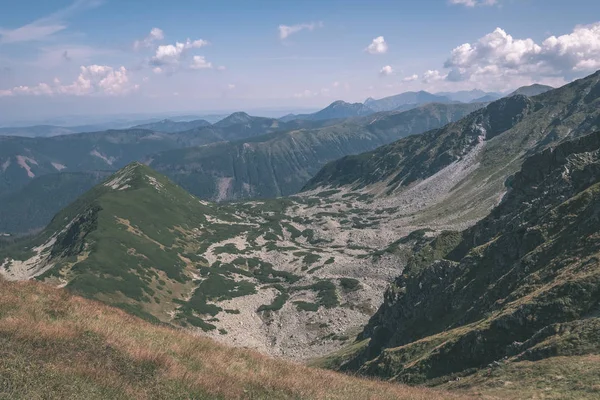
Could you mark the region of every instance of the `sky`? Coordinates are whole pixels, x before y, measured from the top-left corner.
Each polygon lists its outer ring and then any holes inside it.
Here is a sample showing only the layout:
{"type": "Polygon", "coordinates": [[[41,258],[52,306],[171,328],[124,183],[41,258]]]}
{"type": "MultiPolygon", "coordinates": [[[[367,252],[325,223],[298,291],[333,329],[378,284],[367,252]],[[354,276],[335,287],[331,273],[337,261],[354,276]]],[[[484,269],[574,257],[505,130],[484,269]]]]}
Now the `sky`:
{"type": "Polygon", "coordinates": [[[203,113],[242,110],[320,108],[338,99],[360,103],[368,97],[379,98],[407,91],[426,90],[431,92],[479,89],[502,92],[535,82],[558,86],[600,70],[600,0],[218,0],[0,0],[0,119],[131,113],[188,112],[203,113]]]}

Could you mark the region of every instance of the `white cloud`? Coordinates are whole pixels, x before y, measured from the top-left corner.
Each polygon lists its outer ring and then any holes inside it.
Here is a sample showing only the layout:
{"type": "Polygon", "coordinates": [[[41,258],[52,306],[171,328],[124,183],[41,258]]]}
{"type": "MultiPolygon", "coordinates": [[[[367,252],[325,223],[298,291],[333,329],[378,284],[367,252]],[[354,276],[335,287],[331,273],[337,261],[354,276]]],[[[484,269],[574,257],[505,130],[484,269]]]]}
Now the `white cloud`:
{"type": "Polygon", "coordinates": [[[224,66],[218,66],[217,69],[219,71],[225,71],[227,68],[224,66]]]}
{"type": "Polygon", "coordinates": [[[447,77],[444,75],[437,70],[428,70],[423,74],[422,81],[427,84],[437,81],[443,80],[447,77]]]}
{"type": "Polygon", "coordinates": [[[572,33],[560,36],[550,36],[539,44],[530,38],[516,39],[500,28],[486,35],[473,43],[466,43],[454,48],[444,66],[450,70],[447,77],[448,81],[458,81],[492,79],[515,77],[527,78],[531,80],[538,80],[544,77],[559,77],[569,80],[584,73],[588,73],[600,68],[600,22],[589,25],[576,26],[572,33]]]}
{"type": "Polygon", "coordinates": [[[388,49],[388,45],[385,41],[383,36],[378,36],[380,37],[375,38],[372,42],[365,50],[371,54],[384,54],[386,53],[388,49]]]}
{"type": "Polygon", "coordinates": [[[279,28],[279,35],[281,40],[283,40],[294,34],[304,30],[312,31],[317,28],[323,27],[323,22],[313,22],[309,23],[305,23],[288,26],[289,25],[279,25],[278,30],[279,28]]]}
{"type": "Polygon", "coordinates": [[[148,48],[152,46],[154,42],[159,41],[164,39],[164,32],[159,28],[154,27],[150,32],[142,41],[136,40],[134,43],[134,49],[137,50],[143,47],[148,48]]]}
{"type": "Polygon", "coordinates": [[[449,3],[455,5],[462,5],[467,7],[484,6],[490,6],[498,4],[498,0],[449,0],[449,3]]]}
{"type": "Polygon", "coordinates": [[[191,49],[203,47],[209,45],[209,42],[201,39],[192,41],[189,39],[184,43],[178,42],[174,45],[161,45],[156,49],[155,56],[151,60],[151,64],[155,66],[170,65],[178,64],[187,51],[191,49]]]}
{"type": "Polygon", "coordinates": [[[236,85],[234,84],[228,84],[228,86],[227,86],[229,90],[232,90],[236,88],[236,85]]]}
{"type": "Polygon", "coordinates": [[[394,72],[393,68],[389,65],[385,65],[380,71],[379,74],[382,76],[389,76],[393,74],[394,72]]]}
{"type": "Polygon", "coordinates": [[[209,69],[213,67],[211,63],[206,60],[204,56],[194,55],[188,67],[184,67],[182,62],[186,59],[187,54],[190,50],[204,47],[210,44],[208,41],[202,39],[194,40],[187,39],[185,42],[177,42],[174,44],[160,45],[156,48],[154,56],[150,58],[149,63],[156,75],[164,72],[168,73],[172,73],[181,68],[187,68],[196,70],[203,69],[209,69]]]}
{"type": "Polygon", "coordinates": [[[103,0],[76,0],[69,6],[45,17],[39,19],[28,24],[12,30],[0,28],[0,43],[12,43],[43,40],[46,38],[67,28],[66,20],[78,12],[82,10],[96,7],[102,4],[103,0]]]}
{"type": "Polygon", "coordinates": [[[404,82],[411,82],[415,81],[419,79],[419,76],[417,74],[413,74],[413,75],[406,77],[401,80],[404,82]]]}
{"type": "Polygon", "coordinates": [[[208,69],[212,68],[212,64],[211,63],[206,61],[204,56],[194,56],[192,62],[190,66],[190,68],[195,69],[208,69]]]}
{"type": "Polygon", "coordinates": [[[127,69],[123,66],[117,69],[108,66],[96,65],[81,66],[79,76],[72,84],[64,85],[57,79],[54,80],[53,84],[41,83],[35,86],[20,86],[7,90],[0,91],[0,96],[23,95],[32,95],[36,96],[47,95],[72,95],[79,96],[99,94],[115,96],[126,94],[138,88],[138,85],[133,85],[130,81],[127,69]]]}

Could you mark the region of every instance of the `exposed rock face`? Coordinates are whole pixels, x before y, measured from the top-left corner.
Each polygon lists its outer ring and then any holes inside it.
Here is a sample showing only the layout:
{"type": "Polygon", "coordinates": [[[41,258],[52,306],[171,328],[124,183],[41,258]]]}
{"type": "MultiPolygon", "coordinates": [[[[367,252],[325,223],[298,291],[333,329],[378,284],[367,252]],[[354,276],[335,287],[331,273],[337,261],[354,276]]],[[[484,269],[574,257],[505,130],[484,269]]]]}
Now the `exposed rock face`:
{"type": "Polygon", "coordinates": [[[373,317],[358,339],[370,338],[370,343],[364,352],[345,365],[345,369],[358,369],[361,373],[410,382],[431,381],[457,373],[465,373],[500,360],[538,359],[554,355],[583,354],[600,350],[597,313],[600,295],[600,132],[558,145],[528,158],[520,171],[508,182],[510,189],[501,203],[490,215],[459,236],[447,234],[418,249],[402,275],[386,293],[384,304],[373,317]]]}

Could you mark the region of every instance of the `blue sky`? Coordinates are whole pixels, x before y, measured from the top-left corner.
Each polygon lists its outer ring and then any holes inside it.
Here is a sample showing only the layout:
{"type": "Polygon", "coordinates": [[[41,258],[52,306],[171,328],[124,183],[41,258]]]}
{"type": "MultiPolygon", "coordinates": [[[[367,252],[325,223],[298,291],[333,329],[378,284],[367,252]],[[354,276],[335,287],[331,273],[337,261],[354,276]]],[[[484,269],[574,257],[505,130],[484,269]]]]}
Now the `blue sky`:
{"type": "Polygon", "coordinates": [[[165,0],[21,0],[17,2],[4,0],[0,20],[0,113],[16,117],[76,114],[230,111],[240,109],[322,107],[335,100],[362,101],[367,97],[382,97],[410,90],[451,91],[477,88],[489,91],[504,91],[536,81],[557,86],[600,69],[600,2],[596,0],[369,0],[258,0],[219,1],[165,0]]]}

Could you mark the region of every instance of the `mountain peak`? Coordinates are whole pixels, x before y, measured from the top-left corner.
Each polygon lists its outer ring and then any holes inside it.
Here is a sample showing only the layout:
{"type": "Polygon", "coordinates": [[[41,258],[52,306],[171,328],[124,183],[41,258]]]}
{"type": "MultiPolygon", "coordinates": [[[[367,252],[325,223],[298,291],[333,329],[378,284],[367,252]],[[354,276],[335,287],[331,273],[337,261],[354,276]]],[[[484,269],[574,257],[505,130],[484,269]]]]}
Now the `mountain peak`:
{"type": "Polygon", "coordinates": [[[337,100],[330,104],[330,107],[334,106],[351,105],[351,103],[346,102],[342,100],[337,100]]]}
{"type": "Polygon", "coordinates": [[[511,93],[508,97],[520,94],[527,96],[535,96],[546,92],[554,89],[553,87],[546,85],[537,84],[533,84],[528,86],[523,86],[511,93]]]}
{"type": "Polygon", "coordinates": [[[113,190],[122,191],[128,189],[138,189],[145,186],[150,186],[160,191],[165,185],[161,181],[166,178],[161,177],[159,174],[145,164],[136,161],[131,163],[119,170],[105,181],[102,185],[113,190]]]}
{"type": "Polygon", "coordinates": [[[251,121],[252,117],[248,114],[244,112],[236,112],[223,119],[214,124],[217,127],[224,127],[236,124],[247,123],[251,121]]]}

